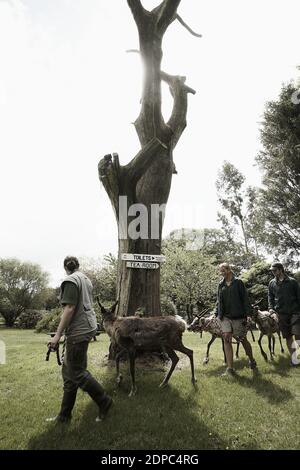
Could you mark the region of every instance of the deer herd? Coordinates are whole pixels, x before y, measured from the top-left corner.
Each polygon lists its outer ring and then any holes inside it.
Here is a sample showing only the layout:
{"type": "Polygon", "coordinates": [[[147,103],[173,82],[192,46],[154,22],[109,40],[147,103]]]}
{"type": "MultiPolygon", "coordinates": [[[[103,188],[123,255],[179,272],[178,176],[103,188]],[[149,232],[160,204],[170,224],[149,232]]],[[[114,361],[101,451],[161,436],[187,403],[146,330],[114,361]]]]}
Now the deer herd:
{"type": "MultiPolygon", "coordinates": [[[[184,320],[178,315],[172,316],[144,317],[135,316],[121,317],[116,315],[117,302],[109,309],[105,308],[97,297],[103,320],[103,326],[110,338],[115,358],[117,376],[116,381],[117,385],[121,385],[122,377],[120,370],[120,359],[126,352],[129,358],[131,381],[131,390],[129,396],[135,395],[137,389],[135,379],[135,359],[137,351],[165,351],[171,360],[171,366],[159,387],[166,386],[179,360],[175,351],[183,352],[189,358],[191,370],[191,380],[195,387],[196,381],[194,370],[193,351],[182,344],[182,337],[185,330],[199,332],[201,336],[203,331],[211,334],[211,338],[207,346],[206,355],[202,363],[207,364],[209,360],[209,351],[212,344],[217,338],[221,339],[224,353],[224,343],[219,323],[215,315],[210,313],[206,310],[194,316],[193,322],[188,326],[184,320]]],[[[266,362],[268,358],[262,346],[262,339],[265,334],[268,338],[269,353],[272,361],[275,351],[275,334],[278,335],[282,353],[284,352],[282,344],[277,315],[269,312],[259,310],[259,302],[253,305],[253,318],[247,318],[247,332],[251,333],[254,342],[253,328],[257,327],[260,332],[258,342],[262,356],[266,362]]],[[[237,346],[236,357],[238,357],[240,339],[235,337],[237,346]]],[[[225,353],[223,362],[226,362],[225,353]]]]}

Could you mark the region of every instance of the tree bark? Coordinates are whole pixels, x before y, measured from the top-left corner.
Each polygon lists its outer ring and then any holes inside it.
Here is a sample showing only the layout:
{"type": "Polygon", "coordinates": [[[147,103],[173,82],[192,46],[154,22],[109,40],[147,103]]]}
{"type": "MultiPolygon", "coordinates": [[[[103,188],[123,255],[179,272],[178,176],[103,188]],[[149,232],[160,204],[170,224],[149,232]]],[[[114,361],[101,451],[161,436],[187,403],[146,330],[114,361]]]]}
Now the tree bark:
{"type": "Polygon", "coordinates": [[[98,164],[99,177],[111,201],[118,224],[119,240],[119,261],[117,295],[118,301],[118,315],[125,316],[134,314],[137,309],[142,309],[145,315],[160,315],[160,269],[132,269],[126,267],[126,262],[121,259],[122,253],[160,254],[163,220],[161,213],[151,217],[152,204],[162,205],[167,203],[174,171],[173,150],[186,126],[187,94],[196,92],[185,85],[185,77],[173,76],[161,71],[162,47],[163,36],[168,27],[175,19],[180,0],[165,0],[151,12],[144,9],[140,0],[127,0],[138,29],[140,51],[146,70],[140,114],[134,123],[142,149],[128,165],[120,166],[118,154],[106,155],[98,164]],[[135,203],[143,204],[148,210],[148,237],[135,239],[122,237],[128,230],[130,223],[134,220],[134,216],[128,216],[126,222],[120,215],[120,196],[126,196],[128,208],[135,203]],[[174,101],[171,116],[167,123],[163,120],[161,108],[161,79],[168,84],[174,101]],[[154,238],[151,233],[154,221],[159,225],[158,237],[154,238]]]}

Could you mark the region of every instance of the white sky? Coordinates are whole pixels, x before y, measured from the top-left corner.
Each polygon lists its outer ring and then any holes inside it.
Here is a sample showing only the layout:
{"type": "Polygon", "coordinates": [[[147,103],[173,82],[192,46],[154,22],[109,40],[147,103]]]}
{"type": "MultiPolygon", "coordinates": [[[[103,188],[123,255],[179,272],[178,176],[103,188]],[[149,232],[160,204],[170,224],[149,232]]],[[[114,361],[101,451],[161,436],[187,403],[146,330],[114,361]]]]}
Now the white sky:
{"type": "MultiPolygon", "coordinates": [[[[137,30],[125,0],[0,0],[0,140],[1,174],[0,194],[1,206],[0,257],[14,257],[39,263],[52,275],[52,284],[56,285],[63,276],[62,261],[67,254],[95,257],[117,250],[117,228],[108,198],[98,179],[97,163],[104,154],[118,151],[122,164],[127,163],[139,150],[138,140],[132,123],[138,115],[141,90],[141,70],[139,57],[135,54],[125,54],[126,49],[138,48],[137,30]]],[[[217,226],[216,217],[218,208],[215,190],[215,180],[224,160],[229,160],[245,174],[249,184],[256,185],[260,183],[260,174],[254,164],[254,158],[259,148],[259,127],[265,102],[278,96],[282,83],[297,77],[296,66],[300,64],[299,0],[182,0],[178,12],[193,29],[204,34],[202,39],[194,38],[177,22],[173,23],[165,36],[163,69],[170,74],[187,75],[187,84],[197,90],[197,95],[189,96],[188,125],[174,153],[178,174],[174,176],[163,233],[182,226],[200,228],[217,226]]],[[[161,2],[152,0],[144,0],[143,5],[150,10],[161,2]]],[[[171,102],[166,92],[166,114],[171,102]]]]}

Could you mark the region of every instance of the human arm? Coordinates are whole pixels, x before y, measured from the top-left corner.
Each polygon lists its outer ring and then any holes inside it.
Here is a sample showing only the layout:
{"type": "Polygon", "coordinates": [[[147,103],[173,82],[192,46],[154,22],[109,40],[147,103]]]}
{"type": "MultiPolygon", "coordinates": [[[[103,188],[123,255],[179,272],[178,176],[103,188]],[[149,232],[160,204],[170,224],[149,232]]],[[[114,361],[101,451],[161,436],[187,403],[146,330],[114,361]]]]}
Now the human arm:
{"type": "Polygon", "coordinates": [[[72,319],[76,306],[78,302],[78,290],[76,285],[72,282],[66,281],[62,285],[61,303],[63,307],[63,311],[61,319],[55,335],[48,344],[52,349],[55,349],[64,331],[69,325],[72,319]]]}
{"type": "Polygon", "coordinates": [[[295,294],[299,310],[299,314],[300,312],[300,286],[296,279],[294,281],[295,290],[295,294]]]}
{"type": "Polygon", "coordinates": [[[249,299],[249,297],[247,289],[243,281],[239,279],[238,282],[239,282],[239,286],[240,298],[242,300],[242,304],[244,309],[244,312],[245,316],[250,317],[252,316],[252,308],[249,299]]]}
{"type": "Polygon", "coordinates": [[[68,304],[63,307],[63,311],[61,319],[55,335],[48,344],[48,347],[51,347],[51,349],[56,349],[58,343],[64,331],[68,326],[69,325],[74,313],[75,309],[75,305],[69,304],[68,304]]]}
{"type": "Polygon", "coordinates": [[[272,283],[270,281],[268,288],[268,308],[271,313],[275,312],[275,297],[274,292],[272,287],[272,283]]]}

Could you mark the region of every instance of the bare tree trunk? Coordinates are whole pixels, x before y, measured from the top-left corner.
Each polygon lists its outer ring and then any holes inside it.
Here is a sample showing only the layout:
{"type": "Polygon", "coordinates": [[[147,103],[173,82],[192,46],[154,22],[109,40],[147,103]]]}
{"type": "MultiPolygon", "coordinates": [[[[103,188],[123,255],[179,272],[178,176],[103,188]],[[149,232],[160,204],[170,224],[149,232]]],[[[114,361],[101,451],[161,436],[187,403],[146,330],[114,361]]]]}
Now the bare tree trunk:
{"type": "Polygon", "coordinates": [[[156,204],[167,204],[174,168],[172,152],[186,126],[187,94],[196,92],[185,85],[185,77],[171,76],[161,71],[162,50],[161,46],[164,33],[177,16],[177,10],[180,0],[165,0],[157,7],[150,12],[144,9],[140,0],[127,0],[137,26],[139,34],[140,52],[145,65],[146,72],[140,113],[134,124],[141,144],[141,152],[128,164],[121,167],[117,154],[107,155],[99,162],[99,176],[111,201],[119,227],[119,263],[117,297],[119,301],[118,314],[122,316],[133,314],[139,307],[144,310],[145,315],[160,315],[160,269],[131,269],[126,267],[126,262],[121,260],[121,254],[126,253],[160,254],[163,219],[161,214],[151,218],[151,205],[156,204]],[[125,221],[120,219],[119,196],[126,196],[128,207],[134,204],[142,204],[148,209],[148,239],[121,238],[121,231],[127,233],[133,215],[125,221]],[[168,123],[164,121],[161,110],[161,79],[168,83],[174,101],[172,113],[168,123]],[[159,225],[158,238],[151,236],[154,221],[159,225]]]}
{"type": "Polygon", "coordinates": [[[243,235],[244,241],[245,250],[246,254],[249,254],[248,240],[244,224],[244,220],[242,216],[240,218],[241,227],[243,235]]]}

